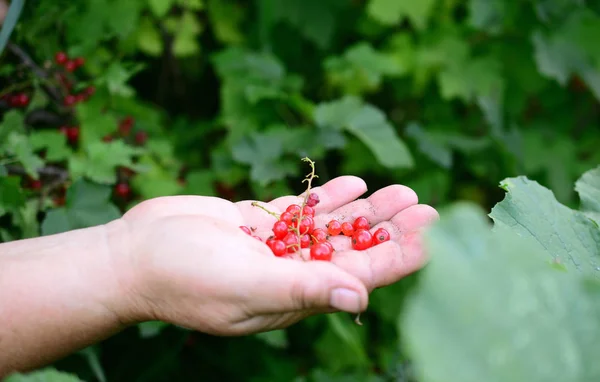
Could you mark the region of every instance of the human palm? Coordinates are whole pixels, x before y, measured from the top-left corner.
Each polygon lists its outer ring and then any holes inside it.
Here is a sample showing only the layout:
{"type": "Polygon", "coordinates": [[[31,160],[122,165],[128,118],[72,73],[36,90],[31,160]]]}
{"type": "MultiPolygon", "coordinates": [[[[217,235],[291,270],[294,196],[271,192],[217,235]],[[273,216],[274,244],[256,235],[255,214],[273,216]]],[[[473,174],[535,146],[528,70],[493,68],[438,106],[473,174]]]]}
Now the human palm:
{"type": "MultiPolygon", "coordinates": [[[[135,207],[124,216],[132,234],[133,257],[127,261],[144,277],[135,284],[143,298],[142,319],[159,319],[198,330],[221,335],[237,335],[286,327],[310,315],[341,310],[359,312],[366,308],[369,292],[376,288],[391,284],[423,265],[422,229],[437,217],[437,211],[426,205],[419,205],[416,194],[406,186],[394,185],[381,189],[364,199],[357,199],[368,190],[363,180],[350,176],[342,176],[310,191],[319,195],[320,202],[315,208],[315,227],[322,227],[332,219],[347,221],[365,215],[373,228],[385,227],[390,234],[391,240],[363,251],[352,250],[348,237],[330,237],[335,250],[331,262],[303,261],[302,257],[276,258],[266,245],[242,232],[239,226],[245,225],[256,229],[253,233],[264,240],[272,234],[271,228],[277,219],[249,201],[233,203],[217,198],[193,196],[164,197],[150,200],[135,207]]],[[[298,196],[285,196],[260,205],[278,214],[289,205],[302,201],[298,196]]]]}

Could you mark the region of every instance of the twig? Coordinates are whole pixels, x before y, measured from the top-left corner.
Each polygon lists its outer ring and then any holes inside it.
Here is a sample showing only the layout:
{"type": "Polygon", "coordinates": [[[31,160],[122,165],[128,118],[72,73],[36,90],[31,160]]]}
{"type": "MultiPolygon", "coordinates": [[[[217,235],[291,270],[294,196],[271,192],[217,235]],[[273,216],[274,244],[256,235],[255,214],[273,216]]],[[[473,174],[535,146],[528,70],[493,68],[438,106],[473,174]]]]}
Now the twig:
{"type": "MultiPolygon", "coordinates": [[[[47,166],[37,170],[40,175],[63,178],[64,177],[68,178],[68,171],[62,168],[55,166],[47,166]]],[[[7,171],[15,174],[22,175],[27,175],[27,173],[22,166],[10,165],[6,165],[7,171]]]]}

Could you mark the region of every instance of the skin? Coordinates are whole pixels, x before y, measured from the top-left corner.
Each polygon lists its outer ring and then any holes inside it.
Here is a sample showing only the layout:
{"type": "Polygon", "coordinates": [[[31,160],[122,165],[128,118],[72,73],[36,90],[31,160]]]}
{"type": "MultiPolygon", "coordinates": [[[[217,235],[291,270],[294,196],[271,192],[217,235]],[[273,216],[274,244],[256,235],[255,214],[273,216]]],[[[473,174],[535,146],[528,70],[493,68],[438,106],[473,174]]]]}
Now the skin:
{"type": "MultiPolygon", "coordinates": [[[[438,218],[437,211],[426,205],[419,205],[416,194],[406,186],[394,185],[378,190],[366,199],[358,199],[368,188],[360,178],[344,175],[312,190],[320,196],[315,215],[316,227],[323,227],[332,219],[349,220],[363,215],[368,218],[373,231],[380,227],[387,228],[392,240],[364,251],[352,251],[349,238],[335,237],[330,239],[336,250],[331,262],[303,261],[300,254],[284,258],[275,257],[265,244],[246,234],[238,226],[245,225],[256,228],[255,234],[266,239],[276,218],[247,201],[232,203],[219,198],[196,196],[162,197],[143,202],[130,210],[121,218],[105,225],[44,237],[6,243],[0,246],[0,378],[14,371],[25,371],[40,367],[117,333],[127,327],[148,320],[161,320],[202,332],[222,336],[238,336],[287,327],[311,315],[340,311],[358,313],[367,309],[369,294],[373,289],[391,284],[420,268],[424,263],[421,235],[424,228],[438,218]]],[[[301,200],[298,196],[286,196],[261,205],[276,213],[301,200]]]]}

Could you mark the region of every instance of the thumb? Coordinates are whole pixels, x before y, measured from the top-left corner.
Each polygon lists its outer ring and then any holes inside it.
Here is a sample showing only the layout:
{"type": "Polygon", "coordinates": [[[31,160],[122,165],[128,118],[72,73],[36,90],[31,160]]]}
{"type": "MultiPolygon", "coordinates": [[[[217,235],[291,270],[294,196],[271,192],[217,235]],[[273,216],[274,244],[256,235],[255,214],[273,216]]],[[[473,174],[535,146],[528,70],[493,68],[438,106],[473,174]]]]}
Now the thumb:
{"type": "Polygon", "coordinates": [[[271,258],[263,268],[261,278],[261,288],[263,292],[267,292],[268,298],[260,299],[259,313],[280,313],[302,311],[311,311],[328,312],[333,309],[353,313],[359,313],[367,309],[368,301],[368,292],[364,284],[357,278],[331,263],[322,261],[313,261],[301,262],[280,258],[271,258]]]}

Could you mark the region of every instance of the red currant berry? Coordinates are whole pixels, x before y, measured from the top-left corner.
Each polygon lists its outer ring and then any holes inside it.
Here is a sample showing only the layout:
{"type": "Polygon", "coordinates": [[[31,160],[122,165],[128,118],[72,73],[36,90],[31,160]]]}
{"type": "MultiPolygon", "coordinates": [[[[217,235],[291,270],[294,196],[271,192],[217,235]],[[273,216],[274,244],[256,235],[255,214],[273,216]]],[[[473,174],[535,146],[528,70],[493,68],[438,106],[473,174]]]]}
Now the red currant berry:
{"type": "Polygon", "coordinates": [[[65,106],[70,106],[74,105],[77,101],[77,97],[74,95],[70,94],[66,96],[65,97],[63,101],[63,102],[65,106]]]}
{"type": "Polygon", "coordinates": [[[345,222],[341,224],[341,228],[342,232],[345,236],[352,236],[354,233],[354,229],[352,224],[348,222],[345,222]]]}
{"type": "Polygon", "coordinates": [[[84,91],[87,97],[91,97],[96,92],[96,88],[93,86],[88,86],[84,91]]]}
{"type": "Polygon", "coordinates": [[[307,205],[305,205],[302,209],[302,215],[304,215],[314,217],[315,213],[315,212],[314,208],[307,205]]]}
{"type": "Polygon", "coordinates": [[[15,105],[14,106],[20,107],[24,107],[28,105],[30,101],[30,99],[28,95],[24,93],[19,93],[21,94],[16,95],[14,101],[15,105]]]}
{"type": "Polygon", "coordinates": [[[291,213],[293,215],[299,215],[300,211],[301,211],[301,207],[300,206],[296,204],[291,204],[293,205],[288,206],[286,210],[286,211],[291,213]]]}
{"type": "Polygon", "coordinates": [[[245,226],[240,226],[239,228],[244,232],[249,235],[252,235],[252,233],[249,227],[245,226]]]}
{"type": "Polygon", "coordinates": [[[73,62],[76,68],[78,68],[84,65],[85,63],[85,58],[81,57],[78,57],[74,59],[73,62]]]}
{"type": "Polygon", "coordinates": [[[361,216],[357,218],[356,218],[353,224],[353,227],[355,231],[362,229],[367,230],[371,229],[370,228],[370,225],[366,217],[361,216]]]}
{"type": "Polygon", "coordinates": [[[373,236],[368,230],[360,229],[353,234],[352,239],[352,245],[353,249],[359,250],[363,250],[367,249],[371,247],[373,243],[373,236]]]}
{"type": "Polygon", "coordinates": [[[66,53],[62,51],[60,51],[56,53],[54,58],[55,62],[59,65],[63,65],[68,61],[68,57],[66,53]]]}
{"type": "Polygon", "coordinates": [[[384,242],[390,240],[390,236],[389,232],[385,229],[383,228],[379,228],[374,232],[373,237],[373,245],[376,245],[384,242]]]}
{"type": "Polygon", "coordinates": [[[71,127],[69,127],[66,133],[67,138],[71,143],[75,143],[79,138],[79,134],[80,130],[79,127],[75,126],[71,127]]]}
{"type": "Polygon", "coordinates": [[[285,255],[287,251],[286,245],[284,241],[280,240],[273,240],[270,246],[271,250],[275,256],[280,257],[285,255]]]}
{"type": "Polygon", "coordinates": [[[310,246],[311,238],[309,235],[302,235],[300,239],[301,248],[307,248],[310,246]]]}
{"type": "Polygon", "coordinates": [[[315,193],[310,193],[307,199],[306,205],[307,205],[314,208],[320,201],[320,200],[319,196],[315,193]]]}
{"type": "Polygon", "coordinates": [[[69,60],[64,64],[65,70],[67,70],[69,72],[74,72],[77,68],[77,66],[73,60],[69,60]]]}
{"type": "Polygon", "coordinates": [[[76,103],[79,103],[85,101],[87,97],[85,93],[80,93],[75,95],[76,101],[76,103]]]}
{"type": "Polygon", "coordinates": [[[330,261],[332,257],[333,251],[331,247],[324,243],[319,243],[311,246],[310,254],[311,260],[326,261],[330,261]]]}
{"type": "Polygon", "coordinates": [[[148,137],[147,133],[143,131],[138,131],[135,135],[135,142],[140,145],[144,145],[148,138],[148,137]]]}
{"type": "Polygon", "coordinates": [[[298,236],[294,233],[290,232],[284,237],[283,242],[285,243],[288,253],[292,253],[296,252],[299,248],[298,247],[299,243],[298,236]]]}
{"type": "Polygon", "coordinates": [[[314,219],[310,216],[304,216],[301,221],[299,227],[298,227],[301,234],[310,234],[314,229],[314,219]]]}
{"type": "Polygon", "coordinates": [[[130,191],[130,186],[126,183],[120,183],[115,186],[115,193],[120,197],[125,198],[129,196],[131,189],[130,191]]]}
{"type": "Polygon", "coordinates": [[[285,211],[287,212],[283,212],[280,216],[280,221],[281,221],[285,222],[288,227],[292,225],[293,219],[293,214],[290,214],[292,213],[285,211]]]}
{"type": "Polygon", "coordinates": [[[272,230],[274,234],[277,239],[283,239],[288,233],[288,224],[282,220],[278,220],[273,226],[272,230]]]}
{"type": "Polygon", "coordinates": [[[41,189],[42,185],[42,181],[38,179],[39,180],[35,180],[35,179],[30,182],[30,188],[33,190],[37,190],[41,189]]]}
{"type": "Polygon", "coordinates": [[[315,228],[317,229],[314,229],[311,235],[312,235],[314,244],[315,243],[324,242],[327,240],[327,234],[324,229],[319,228],[315,228]]]}
{"type": "Polygon", "coordinates": [[[330,247],[332,252],[334,251],[334,247],[333,246],[329,241],[324,241],[326,242],[321,243],[327,245],[329,247],[330,247]]]}
{"type": "Polygon", "coordinates": [[[326,226],[327,227],[327,231],[330,236],[335,236],[339,235],[342,231],[342,225],[339,221],[335,220],[331,220],[326,226]]]}

